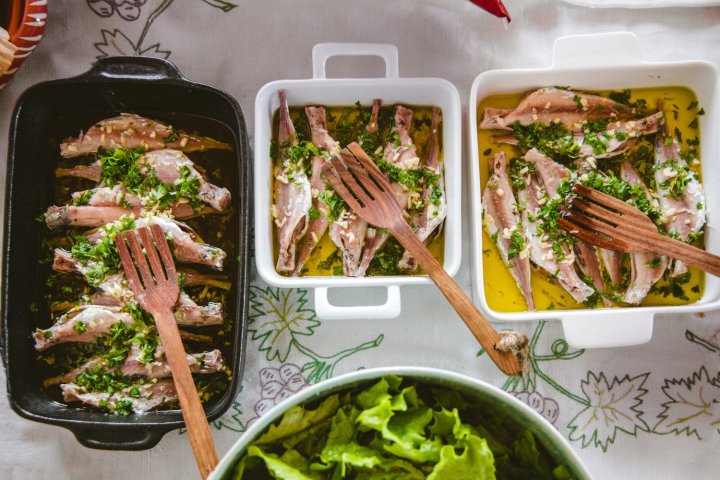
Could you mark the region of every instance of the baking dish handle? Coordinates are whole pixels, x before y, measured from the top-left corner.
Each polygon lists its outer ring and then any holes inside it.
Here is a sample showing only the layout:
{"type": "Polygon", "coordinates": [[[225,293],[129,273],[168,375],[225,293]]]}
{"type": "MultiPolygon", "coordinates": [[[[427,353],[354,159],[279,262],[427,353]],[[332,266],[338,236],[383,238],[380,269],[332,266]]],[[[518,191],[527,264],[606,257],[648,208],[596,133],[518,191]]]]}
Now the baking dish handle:
{"type": "Polygon", "coordinates": [[[163,59],[137,56],[139,57],[108,57],[100,59],[92,65],[88,71],[75,78],[76,80],[119,79],[142,80],[179,80],[186,81],[176,66],[171,62],[163,59]]]}
{"type": "Polygon", "coordinates": [[[313,79],[326,79],[326,63],[330,58],[338,56],[374,56],[381,57],[385,62],[387,78],[395,78],[399,77],[398,56],[397,46],[390,44],[356,43],[322,43],[314,46],[312,52],[313,79]]]}
{"type": "Polygon", "coordinates": [[[353,306],[341,307],[330,304],[328,297],[328,287],[322,287],[315,288],[315,311],[318,318],[324,320],[346,320],[369,319],[390,319],[398,317],[401,311],[400,287],[396,285],[387,286],[387,302],[381,305],[367,306],[353,306]]]}
{"type": "Polygon", "coordinates": [[[153,448],[171,428],[164,429],[155,425],[151,427],[144,427],[137,426],[118,428],[109,428],[106,424],[95,426],[74,426],[70,428],[80,444],[89,448],[108,450],[143,450],[153,448]]]}
{"type": "Polygon", "coordinates": [[[638,311],[625,313],[609,311],[595,315],[593,314],[561,319],[566,341],[575,348],[599,348],[629,346],[637,345],[648,342],[652,336],[654,313],[638,311]]]}
{"type": "Polygon", "coordinates": [[[636,65],[643,62],[640,46],[636,35],[630,32],[613,32],[609,33],[564,36],[556,39],[553,46],[553,62],[551,68],[602,67],[624,65],[636,65]]]}

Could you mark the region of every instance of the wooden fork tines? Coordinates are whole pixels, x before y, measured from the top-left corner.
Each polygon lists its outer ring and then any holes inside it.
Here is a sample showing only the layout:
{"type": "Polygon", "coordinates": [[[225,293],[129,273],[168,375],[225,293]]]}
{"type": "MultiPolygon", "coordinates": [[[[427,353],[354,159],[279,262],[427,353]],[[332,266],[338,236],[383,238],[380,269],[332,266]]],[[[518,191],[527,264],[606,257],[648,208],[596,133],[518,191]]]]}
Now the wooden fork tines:
{"type": "Polygon", "coordinates": [[[403,211],[396,199],[392,185],[357,143],[353,143],[323,166],[324,175],[333,188],[356,214],[372,225],[390,231],[395,238],[419,263],[450,302],[493,361],[507,375],[517,375],[521,373],[521,366],[513,351],[501,351],[496,348],[500,339],[498,334],[463,291],[447,273],[410,228],[403,218],[403,211]]]}
{"type": "Polygon", "coordinates": [[[606,249],[629,253],[652,253],[673,257],[720,277],[720,257],[678,240],[660,234],[654,222],[635,207],[616,198],[580,184],[575,184],[572,190],[577,195],[570,199],[569,206],[561,211],[561,216],[558,220],[558,226],[572,235],[587,242],[606,249]]]}
{"type": "Polygon", "coordinates": [[[188,365],[186,355],[172,309],[177,301],[179,293],[178,277],[168,244],[163,231],[158,225],[151,225],[149,231],[146,227],[138,229],[141,244],[134,231],[130,230],[117,235],[115,239],[121,261],[128,283],[141,307],[153,315],[166,358],[169,363],[189,438],[201,476],[204,480],[219,462],[213,438],[188,365]]]}

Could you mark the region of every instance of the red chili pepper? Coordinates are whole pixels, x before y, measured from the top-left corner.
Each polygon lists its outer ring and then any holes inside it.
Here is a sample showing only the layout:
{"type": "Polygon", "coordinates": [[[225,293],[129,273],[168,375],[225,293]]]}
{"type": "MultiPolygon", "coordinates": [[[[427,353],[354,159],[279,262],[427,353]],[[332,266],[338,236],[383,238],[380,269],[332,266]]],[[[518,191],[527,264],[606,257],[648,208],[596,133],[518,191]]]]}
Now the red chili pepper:
{"type": "Polygon", "coordinates": [[[506,8],[503,4],[502,0],[469,0],[474,4],[480,7],[490,13],[500,18],[506,18],[508,22],[512,21],[506,8]]]}

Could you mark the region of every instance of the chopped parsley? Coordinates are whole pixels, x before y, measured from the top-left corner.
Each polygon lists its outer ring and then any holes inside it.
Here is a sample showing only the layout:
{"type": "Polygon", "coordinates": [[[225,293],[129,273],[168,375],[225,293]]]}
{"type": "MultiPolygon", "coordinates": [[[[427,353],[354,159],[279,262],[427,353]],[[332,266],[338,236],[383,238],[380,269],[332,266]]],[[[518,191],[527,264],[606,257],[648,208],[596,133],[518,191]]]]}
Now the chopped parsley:
{"type": "Polygon", "coordinates": [[[86,205],[89,201],[93,194],[92,190],[84,190],[81,195],[74,199],[73,204],[77,206],[86,205]]]}
{"type": "Polygon", "coordinates": [[[525,238],[522,232],[522,224],[518,223],[515,230],[511,234],[510,245],[507,252],[508,260],[513,258],[519,256],[525,247],[525,238]]]}
{"type": "Polygon", "coordinates": [[[330,221],[337,221],[343,212],[348,209],[347,205],[340,195],[333,191],[328,183],[325,187],[327,189],[321,193],[318,198],[322,202],[328,207],[329,212],[327,216],[330,221]]]}
{"type": "MultiPolygon", "coordinates": [[[[108,151],[100,151],[98,160],[102,170],[100,180],[110,187],[120,184],[124,186],[128,191],[141,197],[145,207],[157,206],[165,210],[182,199],[186,199],[195,211],[200,211],[202,204],[198,197],[200,180],[196,174],[186,165],[181,165],[178,169],[178,181],[171,183],[163,183],[158,177],[154,169],[144,161],[144,151],[140,149],[117,149],[108,151]]],[[[91,194],[88,190],[80,199],[89,200],[91,194]]]]}
{"type": "Polygon", "coordinates": [[[120,260],[115,243],[115,236],[119,232],[135,228],[135,222],[133,218],[125,216],[114,223],[101,227],[105,234],[96,244],[92,245],[85,235],[76,235],[74,244],[71,249],[71,253],[72,257],[78,259],[85,268],[85,275],[90,285],[96,287],[104,280],[106,273],[117,271],[120,267],[120,260]]]}
{"type": "Polygon", "coordinates": [[[535,123],[527,126],[523,126],[517,121],[513,126],[513,133],[517,140],[519,148],[528,149],[535,147],[547,156],[554,157],[557,155],[574,159],[579,157],[580,147],[575,141],[574,136],[560,123],[552,123],[547,126],[539,123],[535,123]]]}
{"type": "Polygon", "coordinates": [[[308,215],[310,220],[316,220],[320,218],[320,213],[318,209],[313,205],[311,205],[308,211],[308,215]]]}

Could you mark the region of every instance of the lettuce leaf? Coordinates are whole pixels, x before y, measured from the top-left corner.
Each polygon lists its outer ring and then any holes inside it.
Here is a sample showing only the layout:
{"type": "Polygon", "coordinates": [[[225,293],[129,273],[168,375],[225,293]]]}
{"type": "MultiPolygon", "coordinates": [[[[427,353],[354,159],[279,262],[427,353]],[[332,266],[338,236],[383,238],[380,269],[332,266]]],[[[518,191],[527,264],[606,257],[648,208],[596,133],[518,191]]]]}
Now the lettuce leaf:
{"type": "Polygon", "coordinates": [[[324,400],[315,410],[308,410],[301,406],[296,406],[287,410],[278,425],[271,425],[267,432],[258,439],[255,444],[260,445],[273,443],[301,432],[333,416],[337,411],[340,405],[338,395],[332,395],[324,400]]]}
{"type": "Polygon", "coordinates": [[[556,464],[537,441],[531,431],[520,427],[515,419],[497,405],[472,402],[453,390],[431,387],[395,376],[387,376],[370,385],[349,390],[329,397],[313,408],[299,406],[291,408],[254,443],[237,465],[235,479],[270,480],[339,480],[346,478],[373,480],[462,480],[527,479],[570,480],[574,477],[564,466],[556,464]]]}
{"type": "Polygon", "coordinates": [[[459,480],[495,480],[494,457],[485,440],[470,434],[464,441],[465,445],[463,452],[458,455],[453,446],[443,446],[440,452],[440,460],[435,466],[432,472],[426,480],[442,480],[446,479],[459,480]]]}
{"type": "Polygon", "coordinates": [[[285,480],[317,480],[323,477],[315,477],[306,475],[300,468],[305,464],[304,459],[291,449],[280,458],[273,454],[265,453],[262,449],[252,444],[248,449],[245,457],[241,461],[235,474],[235,480],[242,480],[245,476],[246,471],[249,474],[247,478],[251,480],[258,480],[257,465],[252,462],[254,457],[261,459],[264,463],[267,470],[274,478],[279,478],[285,480]]]}

